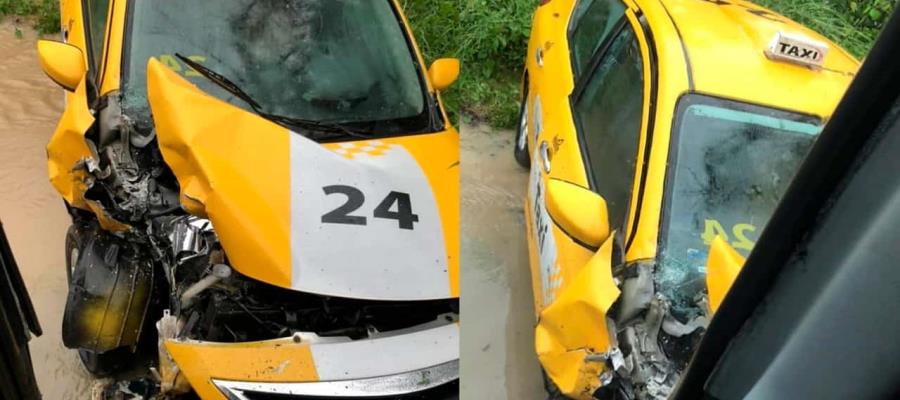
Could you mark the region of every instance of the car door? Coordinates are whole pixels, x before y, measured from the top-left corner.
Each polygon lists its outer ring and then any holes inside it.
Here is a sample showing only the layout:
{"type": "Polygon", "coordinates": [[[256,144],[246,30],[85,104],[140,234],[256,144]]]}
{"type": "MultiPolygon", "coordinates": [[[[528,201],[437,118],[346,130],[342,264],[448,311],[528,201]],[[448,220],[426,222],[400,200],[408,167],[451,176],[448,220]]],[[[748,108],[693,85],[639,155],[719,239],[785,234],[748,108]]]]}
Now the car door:
{"type": "Polygon", "coordinates": [[[84,135],[94,125],[95,119],[91,104],[96,100],[105,49],[105,39],[111,0],[67,0],[61,3],[61,22],[63,26],[63,38],[67,43],[76,47],[84,53],[87,72],[79,85],[72,91],[66,91],[66,106],[59,123],[47,146],[48,168],[51,182],[71,206],[87,210],[89,209],[82,196],[85,189],[82,185],[84,172],[73,168],[79,162],[93,155],[84,140],[84,135]]]}
{"type": "Polygon", "coordinates": [[[646,48],[637,18],[619,0],[595,0],[578,2],[569,35],[572,70],[579,71],[571,94],[553,102],[545,101],[540,111],[545,122],[537,124],[536,147],[532,157],[528,202],[530,241],[532,249],[532,272],[537,313],[550,304],[597,250],[576,240],[557,225],[547,211],[545,194],[548,180],[556,179],[590,189],[604,197],[609,208],[611,229],[621,229],[629,218],[628,205],[631,199],[638,150],[647,102],[645,94],[648,90],[643,72],[648,67],[643,53],[646,48]],[[582,27],[579,23],[588,24],[590,29],[582,27]]]}

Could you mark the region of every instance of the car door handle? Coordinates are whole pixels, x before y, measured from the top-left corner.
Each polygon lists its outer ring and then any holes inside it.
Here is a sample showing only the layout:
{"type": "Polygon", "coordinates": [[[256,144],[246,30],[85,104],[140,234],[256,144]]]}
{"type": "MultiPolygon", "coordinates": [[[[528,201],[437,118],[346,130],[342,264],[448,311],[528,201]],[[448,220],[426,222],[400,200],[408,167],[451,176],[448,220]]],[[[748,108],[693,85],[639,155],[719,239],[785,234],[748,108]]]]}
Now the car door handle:
{"type": "Polygon", "coordinates": [[[545,173],[550,173],[550,161],[549,146],[547,140],[542,141],[539,147],[539,154],[542,167],[545,173]]]}

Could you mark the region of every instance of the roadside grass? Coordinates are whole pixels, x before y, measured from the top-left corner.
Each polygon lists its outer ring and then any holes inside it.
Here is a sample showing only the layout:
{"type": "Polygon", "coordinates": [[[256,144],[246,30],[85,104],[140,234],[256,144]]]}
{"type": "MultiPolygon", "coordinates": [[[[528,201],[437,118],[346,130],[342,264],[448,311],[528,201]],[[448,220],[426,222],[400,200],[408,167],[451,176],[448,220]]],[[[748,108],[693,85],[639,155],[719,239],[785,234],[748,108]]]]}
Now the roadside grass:
{"type": "MultiPolygon", "coordinates": [[[[514,128],[517,118],[519,98],[519,86],[530,29],[532,15],[537,6],[537,0],[401,0],[428,63],[439,57],[456,57],[462,59],[462,74],[459,82],[443,96],[453,116],[484,121],[497,128],[514,128]]],[[[868,53],[881,28],[896,6],[899,0],[756,0],[755,2],[782,14],[815,30],[839,44],[860,60],[868,53]]]]}
{"type": "MultiPolygon", "coordinates": [[[[443,57],[455,57],[462,60],[461,79],[442,96],[454,122],[461,118],[480,120],[499,128],[513,128],[517,119],[519,96],[519,85],[531,24],[531,17],[537,5],[537,0],[399,0],[409,19],[427,62],[443,57]]],[[[772,9],[821,33],[842,46],[858,58],[863,58],[872,46],[880,30],[900,0],[754,0],[759,4],[772,9]]],[[[0,16],[25,17],[42,35],[59,31],[59,0],[0,0],[0,16]]]]}
{"type": "MultiPolygon", "coordinates": [[[[8,16],[25,17],[32,21],[34,30],[35,29],[42,34],[47,34],[59,32],[60,23],[59,20],[59,0],[0,0],[0,16],[8,16]]],[[[17,30],[17,36],[21,34],[17,30]]]]}

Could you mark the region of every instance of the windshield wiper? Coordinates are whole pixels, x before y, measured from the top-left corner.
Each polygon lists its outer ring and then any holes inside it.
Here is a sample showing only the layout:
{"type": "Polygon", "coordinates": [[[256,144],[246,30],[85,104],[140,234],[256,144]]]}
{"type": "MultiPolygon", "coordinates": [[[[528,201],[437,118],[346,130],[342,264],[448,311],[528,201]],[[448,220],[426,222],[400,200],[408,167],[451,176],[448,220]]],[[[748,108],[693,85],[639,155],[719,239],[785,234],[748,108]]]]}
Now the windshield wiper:
{"type": "MultiPolygon", "coordinates": [[[[256,114],[280,125],[288,125],[288,128],[293,127],[299,127],[319,132],[343,134],[354,137],[361,138],[372,138],[371,134],[359,132],[340,124],[317,121],[291,117],[270,113],[263,110],[260,104],[231,80],[207,67],[184,56],[179,53],[175,53],[176,57],[203,76],[236,97],[248,104],[256,114]]],[[[324,137],[318,136],[316,138],[322,139],[324,137]]]]}

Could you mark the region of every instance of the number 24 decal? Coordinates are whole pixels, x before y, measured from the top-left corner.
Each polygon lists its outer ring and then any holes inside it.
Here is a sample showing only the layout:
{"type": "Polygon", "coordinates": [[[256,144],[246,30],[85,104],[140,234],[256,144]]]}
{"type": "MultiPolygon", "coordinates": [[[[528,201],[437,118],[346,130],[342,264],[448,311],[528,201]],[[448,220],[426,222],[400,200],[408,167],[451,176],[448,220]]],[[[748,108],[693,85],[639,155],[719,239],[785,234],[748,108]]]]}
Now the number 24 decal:
{"type": "MultiPolygon", "coordinates": [[[[367,217],[350,214],[359,209],[365,202],[365,194],[355,187],[343,185],[324,186],[323,190],[326,195],[341,194],[347,196],[347,202],[335,209],[321,216],[322,223],[355,225],[367,225],[367,217]]],[[[375,209],[373,214],[374,218],[398,220],[399,229],[414,230],[414,223],[419,221],[419,216],[413,213],[409,193],[391,191],[375,209]],[[391,210],[396,203],[396,211],[391,210]]]]}
{"type": "MultiPolygon", "coordinates": [[[[756,231],[756,227],[750,224],[740,223],[732,226],[732,231],[735,241],[729,243],[736,249],[751,250],[755,243],[746,236],[748,232],[752,232],[756,231]]],[[[706,219],[705,222],[704,232],[701,236],[705,244],[709,245],[716,236],[720,236],[728,243],[729,237],[721,223],[713,219],[706,219]]]]}

